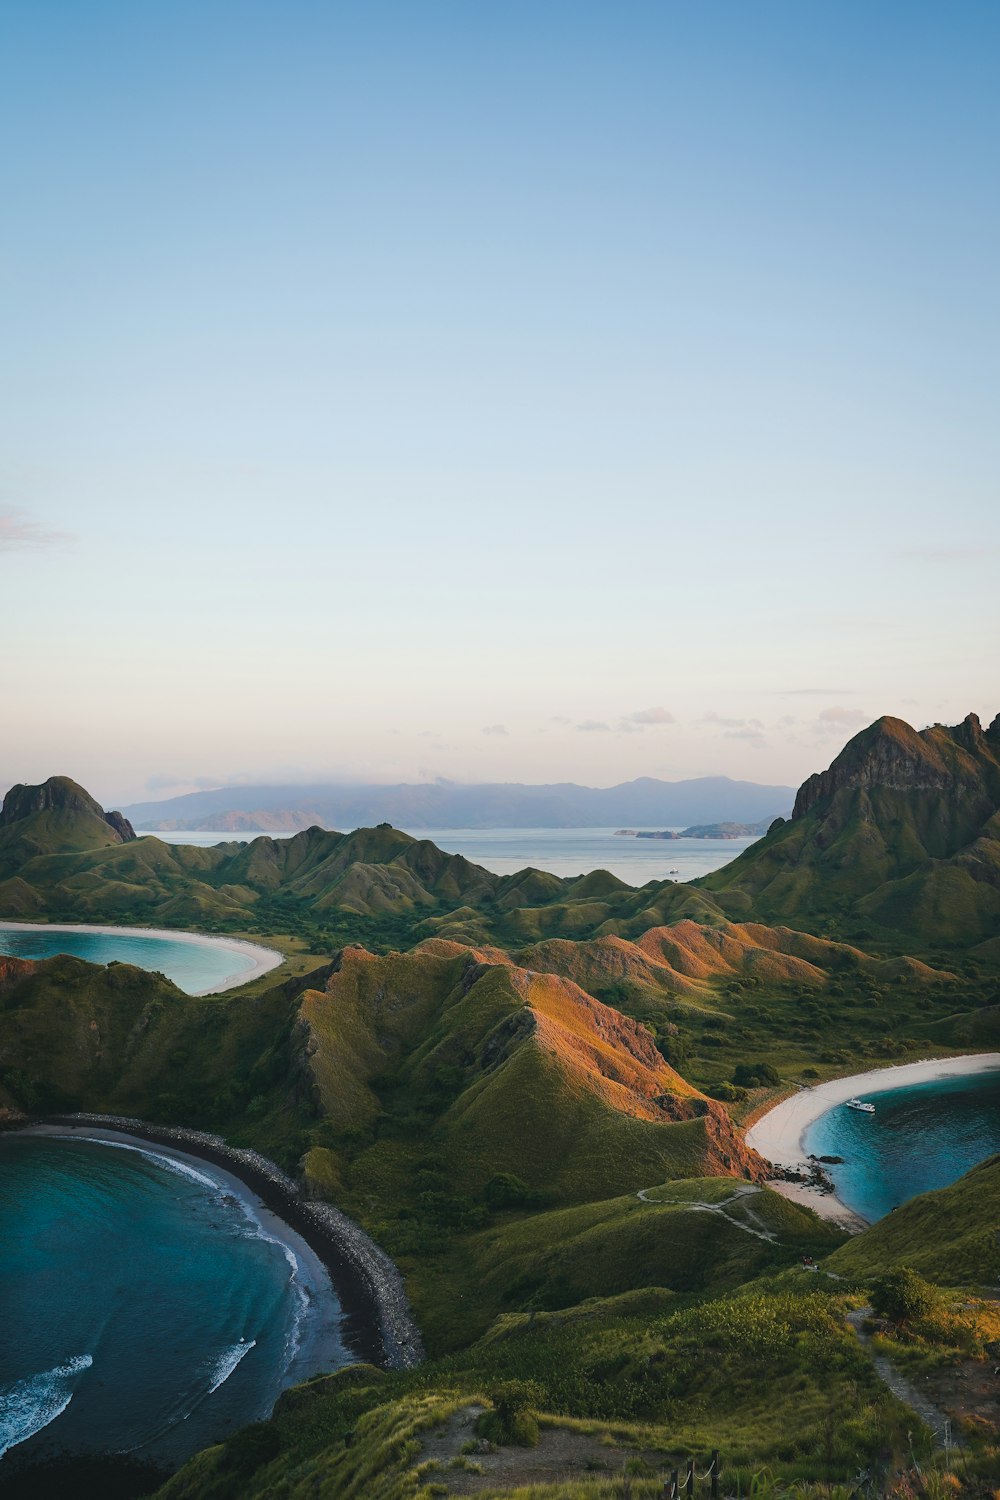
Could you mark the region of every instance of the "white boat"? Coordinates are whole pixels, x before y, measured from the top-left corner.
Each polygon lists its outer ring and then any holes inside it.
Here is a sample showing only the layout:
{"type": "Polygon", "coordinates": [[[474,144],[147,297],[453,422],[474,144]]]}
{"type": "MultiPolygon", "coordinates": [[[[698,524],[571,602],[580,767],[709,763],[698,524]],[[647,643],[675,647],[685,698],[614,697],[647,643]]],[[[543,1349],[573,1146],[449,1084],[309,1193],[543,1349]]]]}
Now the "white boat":
{"type": "Polygon", "coordinates": [[[846,1107],[868,1114],[874,1115],[876,1112],[874,1104],[862,1101],[859,1097],[854,1097],[846,1101],[846,1107]]]}

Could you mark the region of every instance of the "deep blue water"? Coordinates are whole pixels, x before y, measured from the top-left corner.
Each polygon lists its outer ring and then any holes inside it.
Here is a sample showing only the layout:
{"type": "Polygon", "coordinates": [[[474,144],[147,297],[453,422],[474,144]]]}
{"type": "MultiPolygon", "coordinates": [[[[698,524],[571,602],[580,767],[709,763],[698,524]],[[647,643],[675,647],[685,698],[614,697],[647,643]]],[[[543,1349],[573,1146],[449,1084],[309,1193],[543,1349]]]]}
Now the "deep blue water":
{"type": "MultiPolygon", "coordinates": [[[[529,866],[568,878],[603,868],[627,883],[638,887],[652,880],[690,881],[725,865],[756,840],[751,838],[733,839],[658,841],[617,836],[614,828],[414,829],[403,830],[420,839],[427,838],[449,853],[457,853],[500,875],[515,873],[529,866]]],[[[151,835],[170,843],[203,846],[229,841],[247,842],[260,835],[201,831],[158,833],[151,835]]]]}
{"type": "Polygon", "coordinates": [[[858,1096],[876,1106],[875,1117],[839,1105],[818,1119],[805,1134],[805,1149],[814,1155],[842,1155],[844,1164],[827,1167],[843,1202],[871,1222],[920,1193],[947,1186],[991,1154],[1000,1152],[1000,1070],[964,1077],[955,1077],[858,1096]]]}
{"type": "Polygon", "coordinates": [[[30,931],[14,930],[0,923],[0,953],[24,958],[41,959],[66,953],[102,965],[114,961],[132,964],[147,970],[162,972],[184,991],[191,994],[213,989],[254,970],[254,959],[248,952],[209,941],[195,942],[137,935],[126,928],[108,935],[64,928],[40,926],[30,931]]]}
{"type": "Polygon", "coordinates": [[[210,1165],[163,1158],[157,1146],[145,1152],[75,1139],[0,1135],[0,1448],[22,1457],[33,1452],[137,1451],[142,1456],[179,1461],[239,1426],[267,1415],[286,1384],[348,1361],[339,1337],[340,1312],[325,1272],[309,1249],[288,1230],[275,1238],[276,1223],[250,1192],[210,1165]]]}

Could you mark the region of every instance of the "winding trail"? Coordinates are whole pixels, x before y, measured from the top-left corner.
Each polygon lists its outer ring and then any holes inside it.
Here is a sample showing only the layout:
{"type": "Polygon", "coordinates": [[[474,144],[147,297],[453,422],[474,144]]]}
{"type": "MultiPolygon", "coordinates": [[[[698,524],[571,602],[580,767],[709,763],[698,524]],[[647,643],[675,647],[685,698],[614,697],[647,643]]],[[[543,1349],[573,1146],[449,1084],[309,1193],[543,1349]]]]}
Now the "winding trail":
{"type": "Polygon", "coordinates": [[[865,1332],[862,1323],[873,1314],[871,1306],[849,1311],[846,1319],[871,1359],[878,1376],[893,1394],[916,1414],[934,1434],[938,1446],[943,1446],[943,1436],[950,1418],[922,1393],[900,1372],[894,1367],[888,1358],[875,1350],[871,1336],[865,1332]]]}
{"type": "Polygon", "coordinates": [[[757,1227],[743,1221],[726,1212],[728,1206],[740,1200],[748,1199],[762,1191],[756,1184],[746,1184],[736,1189],[727,1199],[716,1204],[700,1200],[661,1198],[651,1198],[647,1195],[655,1189],[642,1189],[637,1191],[636,1196],[640,1201],[650,1204],[666,1204],[689,1209],[693,1211],[714,1213],[724,1218],[735,1227],[765,1242],[773,1244],[779,1243],[776,1236],[765,1228],[761,1220],[747,1204],[745,1212],[757,1227]]]}

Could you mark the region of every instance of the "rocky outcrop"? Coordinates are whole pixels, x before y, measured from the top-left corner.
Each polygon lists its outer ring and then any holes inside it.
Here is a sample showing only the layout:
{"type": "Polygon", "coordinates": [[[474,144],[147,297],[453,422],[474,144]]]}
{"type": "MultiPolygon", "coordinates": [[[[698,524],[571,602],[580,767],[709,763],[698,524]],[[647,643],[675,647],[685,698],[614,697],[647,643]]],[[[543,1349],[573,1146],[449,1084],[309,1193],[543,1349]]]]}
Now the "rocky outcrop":
{"type": "Polygon", "coordinates": [[[125,843],[135,840],[136,833],[128,819],[119,811],[112,811],[104,814],[104,820],[118,836],[119,842],[125,843]]]}
{"type": "Polygon", "coordinates": [[[11,826],[35,815],[50,812],[91,816],[105,822],[114,833],[116,842],[126,843],[135,839],[136,835],[129,821],[119,811],[106,813],[99,803],[77,783],[65,776],[53,776],[40,785],[18,784],[12,787],[5,796],[0,814],[0,828],[11,826]]]}
{"type": "Polygon", "coordinates": [[[995,774],[1000,768],[992,747],[1000,741],[1000,715],[984,735],[977,715],[970,713],[961,724],[951,729],[937,725],[919,732],[903,721],[885,715],[854,737],[826,770],[809,777],[799,789],[792,814],[793,821],[803,817],[819,804],[826,803],[840,790],[880,788],[903,791],[982,791],[984,771],[995,774]]]}
{"type": "Polygon", "coordinates": [[[841,789],[885,786],[897,789],[946,789],[950,780],[948,769],[942,759],[926,746],[918,733],[902,721],[884,716],[853,738],[825,771],[810,776],[799,789],[793,809],[793,821],[805,816],[816,804],[826,801],[841,789]]]}
{"type": "Polygon", "coordinates": [[[37,966],[36,962],[32,960],[22,959],[8,955],[0,955],[0,991],[17,982],[34,972],[37,966]]]}

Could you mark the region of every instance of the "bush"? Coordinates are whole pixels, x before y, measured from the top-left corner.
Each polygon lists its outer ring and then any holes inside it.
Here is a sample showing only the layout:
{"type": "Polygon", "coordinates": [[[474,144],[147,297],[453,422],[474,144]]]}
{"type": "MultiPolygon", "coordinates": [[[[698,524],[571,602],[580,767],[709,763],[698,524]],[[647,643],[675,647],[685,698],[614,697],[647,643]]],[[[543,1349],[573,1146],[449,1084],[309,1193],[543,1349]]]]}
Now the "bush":
{"type": "Polygon", "coordinates": [[[909,1267],[900,1267],[874,1278],[871,1290],[871,1303],[876,1314],[896,1324],[903,1324],[927,1316],[936,1306],[939,1300],[937,1289],[909,1267]]]}
{"type": "Polygon", "coordinates": [[[531,1201],[533,1194],[527,1183],[517,1175],[507,1172],[500,1172],[491,1177],[483,1189],[483,1197],[486,1204],[492,1209],[496,1210],[520,1206],[531,1201]]]}
{"type": "Polygon", "coordinates": [[[723,1082],[722,1082],[706,1088],[705,1092],[715,1099],[728,1103],[741,1102],[747,1098],[747,1089],[723,1082]]]}
{"type": "Polygon", "coordinates": [[[746,1088],[763,1087],[772,1087],[780,1085],[781,1081],[780,1075],[772,1065],[766,1062],[757,1062],[750,1064],[744,1063],[736,1066],[732,1076],[732,1081],[734,1085],[746,1088]]]}
{"type": "Polygon", "coordinates": [[[538,1444],[539,1436],[538,1424],[532,1408],[545,1400],[545,1391],[535,1381],[514,1379],[502,1382],[489,1392],[493,1409],[482,1414],[476,1425],[476,1431],[493,1443],[532,1447],[538,1444]]]}

